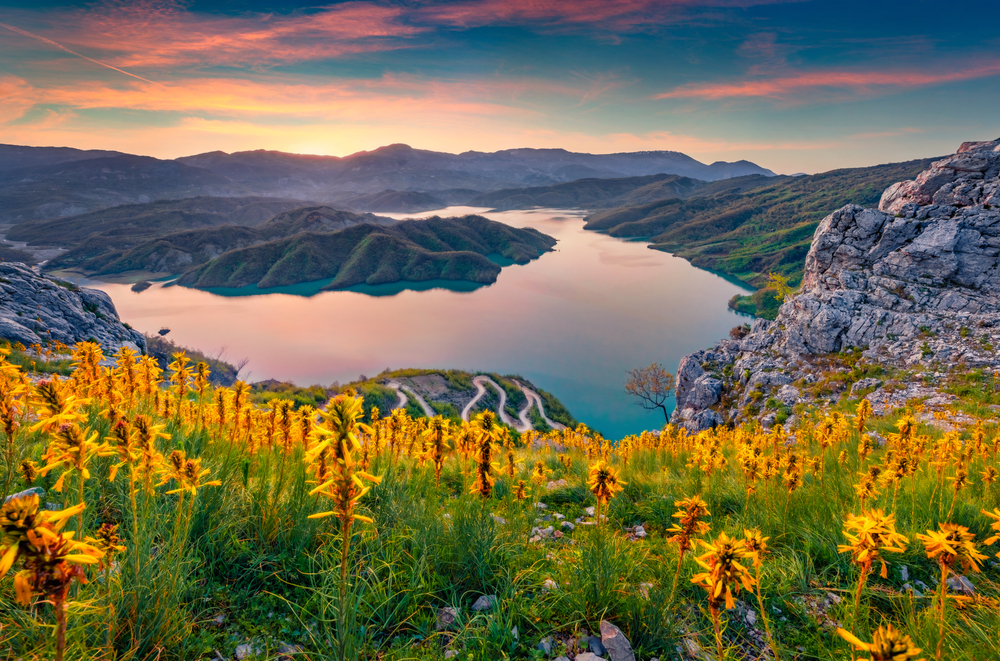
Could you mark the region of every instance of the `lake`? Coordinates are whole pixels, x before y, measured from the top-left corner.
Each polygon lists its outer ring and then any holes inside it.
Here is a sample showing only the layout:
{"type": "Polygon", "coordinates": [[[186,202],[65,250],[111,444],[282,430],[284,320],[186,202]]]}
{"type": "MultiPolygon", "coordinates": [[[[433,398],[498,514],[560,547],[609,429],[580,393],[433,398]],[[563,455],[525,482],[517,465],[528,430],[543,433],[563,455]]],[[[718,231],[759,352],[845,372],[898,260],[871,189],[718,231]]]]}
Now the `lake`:
{"type": "Polygon", "coordinates": [[[418,282],[416,290],[393,286],[303,295],[313,291],[235,296],[159,284],[137,295],[127,285],[89,282],[111,295],[123,321],[148,334],[167,327],[174,342],[214,355],[220,352],[231,362],[250,359],[240,378],[254,381],[272,378],[302,385],[344,383],[391,368],[451,368],[521,375],[558,397],[578,420],[614,439],[663,425],[662,414],[645,412],[622,390],[628,369],[660,362],[673,372],[681,356],[711,345],[747,319],[726,308],[728,299],[747,290],[670,254],[648,249],[644,242],[626,241],[584,230],[583,212],[546,209],[489,213],[482,209],[457,207],[395,218],[479,214],[515,227],[533,227],[559,240],[555,250],[526,265],[506,266],[493,286],[428,287],[418,282]]]}

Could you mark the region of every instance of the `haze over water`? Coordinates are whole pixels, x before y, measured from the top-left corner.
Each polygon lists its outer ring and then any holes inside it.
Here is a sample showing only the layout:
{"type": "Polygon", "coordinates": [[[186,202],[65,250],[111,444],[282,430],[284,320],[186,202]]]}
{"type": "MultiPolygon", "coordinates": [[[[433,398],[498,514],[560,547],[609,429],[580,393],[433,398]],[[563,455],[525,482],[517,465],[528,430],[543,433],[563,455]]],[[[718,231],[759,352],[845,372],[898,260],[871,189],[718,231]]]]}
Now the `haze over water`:
{"type": "Polygon", "coordinates": [[[648,249],[645,243],[625,241],[584,230],[581,212],[549,209],[487,213],[480,209],[456,207],[415,216],[479,214],[516,227],[531,226],[559,240],[555,250],[528,264],[505,267],[495,284],[469,292],[435,289],[376,296],[350,291],[324,292],[311,297],[282,294],[227,296],[176,286],[156,286],[137,295],[126,284],[90,283],[111,295],[123,321],[148,334],[167,327],[174,342],[213,354],[225,346],[228,360],[250,359],[240,378],[256,381],[271,378],[303,385],[351,382],[361,375],[374,376],[386,368],[452,368],[522,375],[560,399],[576,418],[613,439],[663,425],[662,414],[642,411],[623,390],[627,370],[660,361],[673,373],[681,356],[710,345],[746,319],[726,308],[727,300],[744,289],[669,254],[648,249]]]}

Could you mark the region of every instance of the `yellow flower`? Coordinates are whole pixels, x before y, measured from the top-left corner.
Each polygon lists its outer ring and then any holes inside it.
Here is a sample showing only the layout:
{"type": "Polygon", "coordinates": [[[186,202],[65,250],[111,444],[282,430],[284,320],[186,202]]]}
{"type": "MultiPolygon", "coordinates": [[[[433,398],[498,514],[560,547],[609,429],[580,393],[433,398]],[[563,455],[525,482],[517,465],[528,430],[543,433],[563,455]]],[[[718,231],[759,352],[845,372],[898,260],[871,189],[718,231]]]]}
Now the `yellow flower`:
{"type": "Polygon", "coordinates": [[[755,528],[749,530],[745,529],[743,542],[746,549],[752,556],[755,567],[762,563],[762,559],[768,552],[767,542],[771,537],[763,537],[761,531],[755,528]]]}
{"type": "Polygon", "coordinates": [[[56,378],[50,380],[43,380],[38,383],[35,390],[37,423],[31,427],[30,432],[39,430],[50,431],[81,420],[83,416],[78,413],[78,409],[88,403],[89,399],[79,398],[72,394],[68,394],[62,382],[56,378]]]}
{"type": "Polygon", "coordinates": [[[676,524],[666,531],[674,534],[667,540],[678,545],[682,557],[684,552],[693,548],[692,537],[697,534],[703,534],[709,530],[710,526],[701,519],[710,515],[707,505],[699,496],[695,495],[675,502],[675,506],[680,509],[671,516],[680,519],[680,525],[676,524]]]}
{"type": "Polygon", "coordinates": [[[871,654],[870,661],[924,661],[915,659],[921,653],[921,649],[914,646],[909,636],[905,636],[891,625],[880,626],[874,634],[872,643],[866,643],[841,627],[836,630],[838,634],[858,650],[871,654]]]}
{"type": "Polygon", "coordinates": [[[917,534],[916,538],[923,543],[927,557],[932,559],[937,558],[940,564],[950,568],[957,561],[965,570],[980,571],[979,562],[987,558],[975,549],[974,535],[968,531],[967,527],[949,523],[941,523],[937,531],[928,530],[926,535],[917,534]]]}
{"type": "Polygon", "coordinates": [[[728,537],[725,533],[721,533],[712,544],[699,539],[699,543],[707,549],[706,553],[694,559],[705,571],[692,577],[692,582],[704,588],[708,593],[710,602],[716,602],[724,596],[727,610],[735,607],[734,593],[739,594],[741,587],[749,591],[753,589],[754,579],[740,561],[745,558],[751,558],[755,555],[748,550],[743,541],[728,537]]]}
{"type": "Polygon", "coordinates": [[[880,508],[866,512],[859,517],[849,513],[844,528],[844,535],[849,544],[838,545],[838,553],[851,553],[853,563],[867,567],[876,561],[881,563],[881,576],[886,579],[887,573],[886,565],[880,554],[885,551],[901,553],[905,551],[905,545],[909,539],[895,531],[895,515],[886,515],[880,508]]]}
{"type": "Polygon", "coordinates": [[[91,458],[99,456],[109,456],[114,453],[107,443],[96,443],[97,433],[93,432],[87,435],[75,424],[62,426],[54,436],[43,458],[49,463],[38,471],[43,475],[57,468],[62,468],[63,471],[53,487],[55,491],[61,492],[67,475],[75,472],[85,481],[91,476],[87,467],[91,458]]]}
{"type": "MultiPolygon", "coordinates": [[[[59,537],[59,533],[69,519],[83,511],[85,506],[81,503],[59,511],[39,510],[39,498],[37,494],[28,495],[15,497],[0,507],[0,578],[6,575],[19,555],[24,552],[33,544],[32,540],[51,541],[59,537]]],[[[65,539],[70,540],[74,533],[70,532],[61,536],[65,539]]]]}
{"type": "Polygon", "coordinates": [[[310,463],[321,456],[330,463],[327,469],[327,480],[313,489],[309,495],[320,494],[333,501],[334,510],[309,515],[314,519],[337,516],[344,526],[354,520],[372,523],[371,518],[353,513],[356,503],[371,489],[364,482],[379,483],[381,478],[357,469],[354,453],[361,449],[357,436],[362,430],[371,433],[371,429],[359,422],[363,412],[363,398],[341,394],[329,401],[326,411],[321,413],[325,420],[325,427],[321,430],[327,438],[312,448],[306,459],[310,463]]]}
{"type": "MultiPolygon", "coordinates": [[[[999,541],[1000,541],[1000,508],[994,508],[994,512],[990,512],[984,509],[980,511],[988,517],[994,520],[991,526],[991,530],[997,533],[983,541],[985,545],[991,545],[999,541]]],[[[998,552],[996,557],[1000,558],[1000,552],[998,552]]]]}
{"type": "Polygon", "coordinates": [[[623,490],[623,485],[628,484],[618,479],[617,471],[613,467],[609,466],[603,461],[599,461],[590,468],[588,479],[588,485],[591,491],[601,503],[606,503],[618,493],[623,490]]]}
{"type": "Polygon", "coordinates": [[[191,459],[186,457],[183,450],[175,450],[169,455],[168,468],[161,480],[160,485],[164,484],[172,479],[177,482],[178,487],[165,493],[172,494],[187,492],[196,495],[199,488],[207,486],[221,486],[221,481],[215,480],[202,483],[201,479],[210,473],[210,469],[201,469],[201,458],[191,459]]]}
{"type": "Polygon", "coordinates": [[[17,600],[23,605],[29,605],[34,594],[38,592],[44,595],[50,595],[60,591],[64,594],[73,579],[86,584],[86,579],[79,565],[97,564],[104,555],[100,550],[90,545],[72,540],[72,533],[59,534],[40,534],[44,528],[27,531],[27,542],[22,545],[21,554],[25,557],[23,570],[15,575],[14,582],[17,600]]]}

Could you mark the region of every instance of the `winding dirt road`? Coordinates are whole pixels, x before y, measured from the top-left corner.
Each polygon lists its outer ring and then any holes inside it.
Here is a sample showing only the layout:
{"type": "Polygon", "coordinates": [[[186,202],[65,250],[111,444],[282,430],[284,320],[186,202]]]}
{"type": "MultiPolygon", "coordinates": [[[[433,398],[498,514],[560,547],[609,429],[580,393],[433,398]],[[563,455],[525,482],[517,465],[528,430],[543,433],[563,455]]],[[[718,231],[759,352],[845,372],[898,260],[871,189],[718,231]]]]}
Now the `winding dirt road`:
{"type": "Polygon", "coordinates": [[[413,397],[428,418],[433,418],[436,414],[426,401],[421,396],[408,386],[394,381],[390,381],[386,385],[394,390],[399,398],[393,410],[405,408],[409,400],[409,398],[406,393],[413,397]]]}
{"type": "MultiPolygon", "coordinates": [[[[486,395],[487,384],[499,393],[499,403],[496,412],[501,422],[521,433],[534,429],[529,416],[532,407],[537,407],[542,418],[549,427],[555,430],[563,430],[566,426],[548,418],[545,411],[543,401],[539,394],[517,381],[513,381],[525,395],[526,405],[519,411],[517,420],[512,419],[505,410],[507,402],[507,392],[491,378],[485,375],[476,375],[472,381],[477,390],[476,395],[466,404],[461,413],[461,420],[469,421],[473,407],[486,395]]],[[[405,408],[411,397],[417,402],[429,419],[437,414],[430,406],[425,399],[409,386],[396,381],[391,381],[385,384],[396,392],[398,400],[392,410],[405,408]]]]}
{"type": "Polygon", "coordinates": [[[528,404],[523,415],[526,415],[532,405],[537,406],[540,414],[545,423],[554,430],[561,430],[565,429],[565,425],[554,421],[548,418],[545,411],[543,401],[538,393],[528,388],[523,384],[517,381],[513,381],[522,391],[528,400],[528,404]]]}

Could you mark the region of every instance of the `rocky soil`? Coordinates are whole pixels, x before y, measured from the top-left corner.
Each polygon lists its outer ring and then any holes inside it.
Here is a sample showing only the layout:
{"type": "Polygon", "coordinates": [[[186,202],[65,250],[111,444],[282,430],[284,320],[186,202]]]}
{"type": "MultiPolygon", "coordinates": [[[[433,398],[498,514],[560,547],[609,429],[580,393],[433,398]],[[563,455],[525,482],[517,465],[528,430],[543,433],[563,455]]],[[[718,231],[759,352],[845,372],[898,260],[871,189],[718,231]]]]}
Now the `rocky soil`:
{"type": "Polygon", "coordinates": [[[128,327],[121,322],[110,297],[102,291],[83,288],[42,276],[22,263],[0,263],[0,339],[23,344],[27,346],[37,343],[45,345],[52,341],[58,341],[68,345],[89,340],[98,342],[107,354],[116,351],[125,344],[137,350],[145,350],[146,342],[142,334],[128,327]]]}
{"type": "Polygon", "coordinates": [[[677,370],[677,420],[693,431],[759,417],[766,425],[775,422],[775,409],[814,401],[817,380],[834,380],[846,395],[867,395],[882,408],[901,406],[911,399],[949,400],[933,384],[954,369],[1000,369],[1000,261],[1000,145],[1000,141],[962,144],[956,154],[936,162],[914,180],[894,184],[884,192],[878,210],[849,205],[827,216],[818,227],[806,259],[802,290],[784,303],[775,322],[757,319],[748,330],[734,329],[731,339],[683,358],[677,370]],[[867,372],[890,375],[900,373],[922,385],[863,376],[867,372]]]}

